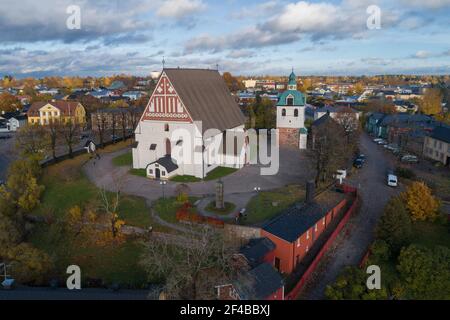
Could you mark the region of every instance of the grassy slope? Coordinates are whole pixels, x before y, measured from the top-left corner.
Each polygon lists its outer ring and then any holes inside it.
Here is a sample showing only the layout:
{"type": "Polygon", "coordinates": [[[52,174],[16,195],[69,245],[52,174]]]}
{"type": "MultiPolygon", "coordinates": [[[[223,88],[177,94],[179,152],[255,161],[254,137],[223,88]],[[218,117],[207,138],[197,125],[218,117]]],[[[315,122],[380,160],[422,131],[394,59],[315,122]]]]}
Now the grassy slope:
{"type": "MultiPolygon", "coordinates": [[[[129,239],[124,243],[119,245],[101,246],[91,244],[73,245],[56,223],[51,225],[42,224],[35,227],[28,240],[38,247],[45,251],[54,259],[56,268],[54,276],[65,277],[65,268],[72,263],[80,266],[83,272],[83,278],[101,279],[107,284],[118,282],[126,287],[140,288],[146,285],[147,281],[145,271],[137,264],[143,249],[139,242],[133,239],[129,239]]],[[[78,205],[82,207],[89,206],[93,208],[98,208],[99,200],[99,190],[81,173],[81,166],[89,159],[88,155],[83,155],[74,159],[68,160],[45,169],[42,181],[46,188],[41,200],[41,204],[34,214],[42,215],[51,213],[55,218],[63,217],[71,207],[78,205]]],[[[166,231],[167,228],[157,225],[152,219],[144,199],[138,197],[122,196],[120,214],[127,224],[143,227],[153,226],[155,231],[166,231]]],[[[110,153],[114,150],[124,146],[111,146],[110,153]]]]}

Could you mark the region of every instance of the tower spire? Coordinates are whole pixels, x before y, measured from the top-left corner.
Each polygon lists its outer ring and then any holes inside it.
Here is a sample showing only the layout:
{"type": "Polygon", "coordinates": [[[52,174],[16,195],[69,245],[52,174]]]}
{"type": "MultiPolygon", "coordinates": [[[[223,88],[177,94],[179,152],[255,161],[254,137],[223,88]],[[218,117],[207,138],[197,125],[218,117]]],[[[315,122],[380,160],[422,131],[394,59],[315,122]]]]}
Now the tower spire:
{"type": "Polygon", "coordinates": [[[165,62],[166,64],[165,58],[163,55],[162,65],[164,70],[165,66],[165,62]]]}

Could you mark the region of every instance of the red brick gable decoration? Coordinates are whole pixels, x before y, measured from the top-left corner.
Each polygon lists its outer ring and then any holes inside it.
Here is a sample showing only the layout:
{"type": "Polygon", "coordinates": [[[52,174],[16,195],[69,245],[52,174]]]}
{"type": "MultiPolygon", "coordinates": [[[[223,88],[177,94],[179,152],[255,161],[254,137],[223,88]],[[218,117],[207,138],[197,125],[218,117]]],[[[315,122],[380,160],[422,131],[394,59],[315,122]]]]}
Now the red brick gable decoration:
{"type": "Polygon", "coordinates": [[[171,121],[186,122],[191,123],[193,122],[186,108],[174,88],[166,74],[162,74],[145,110],[141,120],[171,121]]]}

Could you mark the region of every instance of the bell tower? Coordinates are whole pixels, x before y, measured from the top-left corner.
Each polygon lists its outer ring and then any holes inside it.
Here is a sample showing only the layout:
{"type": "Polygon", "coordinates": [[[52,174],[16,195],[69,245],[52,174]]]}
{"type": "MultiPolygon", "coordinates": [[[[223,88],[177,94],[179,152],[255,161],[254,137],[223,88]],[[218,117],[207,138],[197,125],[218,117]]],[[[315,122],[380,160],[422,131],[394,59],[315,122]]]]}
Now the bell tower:
{"type": "Polygon", "coordinates": [[[304,126],[306,98],[297,88],[297,78],[293,69],[288,80],[287,90],[285,91],[279,96],[277,106],[277,128],[279,132],[280,144],[290,145],[295,146],[301,149],[306,149],[306,136],[307,132],[304,126]]]}

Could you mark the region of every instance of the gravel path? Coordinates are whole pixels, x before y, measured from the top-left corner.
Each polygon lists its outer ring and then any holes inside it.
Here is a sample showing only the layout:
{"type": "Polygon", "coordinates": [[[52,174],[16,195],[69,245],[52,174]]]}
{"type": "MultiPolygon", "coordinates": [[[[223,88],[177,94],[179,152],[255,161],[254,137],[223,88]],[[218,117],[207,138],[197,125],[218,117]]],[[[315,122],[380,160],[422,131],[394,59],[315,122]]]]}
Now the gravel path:
{"type": "Polygon", "coordinates": [[[391,188],[386,185],[386,170],[396,167],[391,157],[388,157],[383,148],[372,142],[370,137],[363,133],[360,144],[362,152],[366,155],[367,159],[365,166],[360,172],[352,177],[349,182],[358,188],[362,201],[362,206],[360,212],[349,220],[349,222],[328,252],[315,272],[300,298],[303,299],[323,299],[325,289],[328,284],[333,283],[344,267],[352,265],[358,265],[366,252],[373,239],[373,232],[377,222],[381,215],[385,205],[391,197],[397,194],[401,191],[401,186],[395,189],[391,188]]]}

